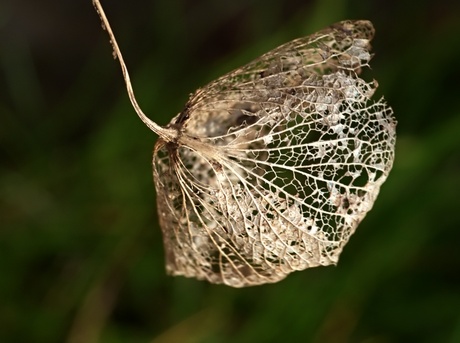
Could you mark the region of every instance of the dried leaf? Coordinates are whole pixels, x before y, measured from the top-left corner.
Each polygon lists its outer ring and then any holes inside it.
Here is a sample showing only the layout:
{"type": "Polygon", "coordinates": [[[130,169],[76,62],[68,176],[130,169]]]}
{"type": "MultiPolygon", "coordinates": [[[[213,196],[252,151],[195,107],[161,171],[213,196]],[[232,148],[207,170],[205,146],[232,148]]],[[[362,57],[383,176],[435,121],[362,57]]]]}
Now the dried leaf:
{"type": "MultiPolygon", "coordinates": [[[[367,67],[370,59],[370,41],[375,33],[370,21],[343,21],[307,37],[292,41],[269,52],[250,63],[227,74],[195,92],[184,108],[164,130],[147,123],[160,137],[154,148],[153,171],[157,194],[157,204],[166,253],[166,266],[168,273],[239,287],[277,282],[294,271],[322,265],[336,264],[343,248],[375,201],[381,185],[386,179],[393,163],[396,125],[391,108],[381,99],[375,102],[371,98],[378,83],[365,81],[358,76],[363,67],[367,67]]],[[[114,50],[124,66],[123,62],[115,41],[114,50]]],[[[144,115],[136,109],[142,120],[144,115]]]]}

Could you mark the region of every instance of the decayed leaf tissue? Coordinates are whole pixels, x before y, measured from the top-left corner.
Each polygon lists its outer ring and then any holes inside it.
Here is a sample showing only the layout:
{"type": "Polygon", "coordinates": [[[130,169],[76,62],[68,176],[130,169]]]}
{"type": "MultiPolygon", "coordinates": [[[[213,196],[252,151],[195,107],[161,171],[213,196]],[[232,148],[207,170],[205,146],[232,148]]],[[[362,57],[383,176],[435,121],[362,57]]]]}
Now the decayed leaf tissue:
{"type": "Polygon", "coordinates": [[[166,128],[160,127],[143,114],[134,97],[126,67],[108,22],[98,0],[93,1],[110,35],[116,56],[120,59],[130,98],[139,116],[160,137],[154,147],[153,171],[157,194],[157,207],[164,240],[167,273],[241,287],[277,282],[292,272],[312,267],[336,264],[344,246],[372,206],[393,164],[396,122],[391,109],[384,100],[371,100],[377,85],[376,81],[367,82],[359,77],[362,68],[367,68],[370,58],[370,42],[375,32],[370,21],[342,21],[312,35],[289,42],[214,81],[192,94],[183,111],[176,116],[166,128]]]}

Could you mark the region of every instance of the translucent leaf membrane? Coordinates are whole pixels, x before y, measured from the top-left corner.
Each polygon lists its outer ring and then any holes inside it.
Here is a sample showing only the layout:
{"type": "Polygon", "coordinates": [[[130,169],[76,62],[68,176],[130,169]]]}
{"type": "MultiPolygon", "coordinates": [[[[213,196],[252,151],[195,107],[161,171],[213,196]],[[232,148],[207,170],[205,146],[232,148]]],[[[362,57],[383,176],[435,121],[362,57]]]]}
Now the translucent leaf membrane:
{"type": "Polygon", "coordinates": [[[369,21],[343,21],[310,36],[289,42],[198,90],[191,96],[183,111],[174,118],[168,128],[179,131],[175,139],[160,138],[155,145],[153,160],[154,176],[157,192],[157,204],[166,253],[166,265],[168,273],[239,287],[277,282],[294,271],[322,265],[336,264],[343,248],[376,199],[381,185],[385,180],[393,164],[396,126],[391,109],[383,99],[376,101],[371,99],[377,85],[375,81],[367,82],[358,76],[363,67],[367,67],[370,59],[370,42],[375,31],[369,21]]]}

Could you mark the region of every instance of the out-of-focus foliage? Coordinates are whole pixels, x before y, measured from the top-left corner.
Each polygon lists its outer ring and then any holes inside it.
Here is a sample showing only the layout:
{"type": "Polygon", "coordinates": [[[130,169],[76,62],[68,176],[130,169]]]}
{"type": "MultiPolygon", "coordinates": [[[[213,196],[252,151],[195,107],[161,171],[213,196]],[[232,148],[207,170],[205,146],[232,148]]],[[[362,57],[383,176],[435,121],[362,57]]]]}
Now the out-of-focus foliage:
{"type": "Polygon", "coordinates": [[[0,3],[0,329],[0,342],[140,342],[267,342],[290,341],[327,342],[460,342],[459,242],[460,140],[459,74],[460,42],[459,5],[453,2],[366,1],[190,1],[150,0],[123,2],[103,2],[129,66],[141,106],[155,120],[165,125],[182,108],[190,92],[228,71],[293,38],[303,36],[342,19],[370,19],[377,31],[373,44],[372,74],[380,83],[377,96],[384,93],[399,122],[395,165],[373,208],[346,247],[337,267],[317,268],[293,274],[276,284],[238,290],[165,275],[163,249],[156,211],[151,169],[151,151],[156,138],[139,120],[130,106],[117,63],[111,59],[111,49],[90,1],[5,1],[0,3]]]}

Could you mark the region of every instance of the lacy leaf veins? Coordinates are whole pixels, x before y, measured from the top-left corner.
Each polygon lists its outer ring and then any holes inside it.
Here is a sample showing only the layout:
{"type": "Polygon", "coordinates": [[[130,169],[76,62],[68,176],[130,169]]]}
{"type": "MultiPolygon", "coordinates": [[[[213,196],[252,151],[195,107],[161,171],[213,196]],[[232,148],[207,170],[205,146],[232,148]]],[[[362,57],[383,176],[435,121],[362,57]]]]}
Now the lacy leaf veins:
{"type": "Polygon", "coordinates": [[[359,77],[361,70],[367,67],[371,57],[369,45],[375,31],[370,21],[342,21],[312,35],[289,42],[261,56],[250,63],[219,78],[192,94],[183,111],[176,116],[165,129],[147,120],[135,102],[136,110],[147,125],[160,136],[154,147],[153,172],[157,195],[157,207],[164,240],[167,273],[241,287],[277,282],[292,272],[337,263],[344,246],[372,206],[393,164],[396,122],[391,109],[383,99],[371,100],[377,85],[376,81],[368,82],[359,77]]]}

